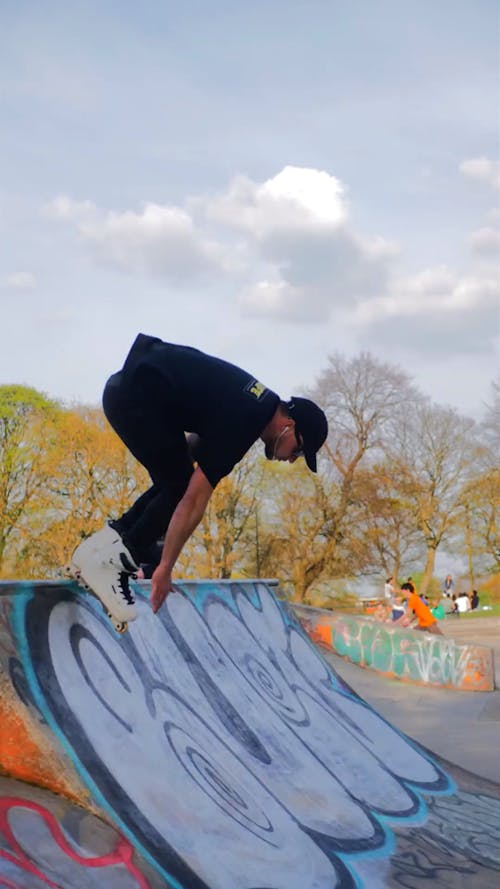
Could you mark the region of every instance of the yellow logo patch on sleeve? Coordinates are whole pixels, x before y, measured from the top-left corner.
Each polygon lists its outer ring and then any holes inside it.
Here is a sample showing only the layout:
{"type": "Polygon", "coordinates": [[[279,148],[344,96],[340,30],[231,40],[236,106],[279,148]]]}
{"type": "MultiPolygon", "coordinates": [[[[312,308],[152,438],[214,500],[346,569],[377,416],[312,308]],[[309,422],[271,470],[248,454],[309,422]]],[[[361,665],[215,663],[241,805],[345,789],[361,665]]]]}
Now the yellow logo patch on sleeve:
{"type": "Polygon", "coordinates": [[[245,390],[248,394],[259,400],[263,397],[268,390],[262,383],[255,379],[252,380],[246,385],[245,390]]]}

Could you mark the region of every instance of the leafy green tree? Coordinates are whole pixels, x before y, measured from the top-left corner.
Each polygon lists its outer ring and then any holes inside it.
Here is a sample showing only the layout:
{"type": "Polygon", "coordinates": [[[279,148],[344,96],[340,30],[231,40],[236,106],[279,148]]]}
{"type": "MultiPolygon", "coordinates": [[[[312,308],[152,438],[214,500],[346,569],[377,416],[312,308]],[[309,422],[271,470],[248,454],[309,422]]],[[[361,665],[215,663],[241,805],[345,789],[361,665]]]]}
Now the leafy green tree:
{"type": "Polygon", "coordinates": [[[25,533],[21,537],[16,553],[15,573],[27,577],[39,577],[54,576],[70,558],[73,550],[81,539],[97,530],[108,518],[120,515],[149,483],[146,471],[134,459],[108,424],[100,408],[78,407],[70,410],[60,410],[55,421],[51,441],[43,440],[46,479],[43,487],[31,505],[29,519],[24,518],[21,529],[25,533]]]}
{"type": "Polygon", "coordinates": [[[8,552],[20,547],[30,538],[30,521],[36,510],[39,499],[50,479],[50,467],[47,462],[47,454],[55,440],[55,430],[60,408],[55,402],[33,388],[19,385],[2,385],[0,389],[0,576],[4,576],[8,552]]]}

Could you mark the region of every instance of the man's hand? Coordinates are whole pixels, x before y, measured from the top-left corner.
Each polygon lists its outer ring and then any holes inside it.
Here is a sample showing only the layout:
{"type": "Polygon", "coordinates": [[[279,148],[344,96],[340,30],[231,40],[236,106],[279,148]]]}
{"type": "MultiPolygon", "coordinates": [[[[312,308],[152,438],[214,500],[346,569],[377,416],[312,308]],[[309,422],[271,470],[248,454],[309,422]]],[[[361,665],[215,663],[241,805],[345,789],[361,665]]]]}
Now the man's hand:
{"type": "Polygon", "coordinates": [[[182,548],[200,522],[213,489],[200,467],[196,467],[193,473],[186,491],[177,506],[170,521],[164,543],[161,561],[152,576],[152,585],[151,600],[153,611],[157,612],[163,603],[166,597],[173,589],[171,575],[182,548]]]}
{"type": "Polygon", "coordinates": [[[153,612],[156,613],[164,602],[168,594],[173,591],[171,571],[160,563],[153,573],[151,580],[151,603],[153,612]]]}

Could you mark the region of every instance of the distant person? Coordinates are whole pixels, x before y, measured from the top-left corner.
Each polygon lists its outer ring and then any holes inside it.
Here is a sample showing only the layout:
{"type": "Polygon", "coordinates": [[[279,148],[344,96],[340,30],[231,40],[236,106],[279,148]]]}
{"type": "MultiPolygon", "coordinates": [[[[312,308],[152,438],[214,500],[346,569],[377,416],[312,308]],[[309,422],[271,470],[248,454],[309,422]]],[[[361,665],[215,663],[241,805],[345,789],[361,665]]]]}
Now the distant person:
{"type": "Polygon", "coordinates": [[[378,622],[387,622],[391,620],[391,603],[384,600],[380,602],[374,609],[371,614],[372,618],[378,622]]]}
{"type": "Polygon", "coordinates": [[[461,614],[468,612],[471,608],[471,604],[467,593],[463,592],[457,596],[456,602],[458,613],[461,614]]]}
{"type": "Polygon", "coordinates": [[[172,573],[182,549],[202,519],[214,489],[259,439],[264,442],[266,458],[293,464],[302,456],[311,471],[316,472],[318,451],[327,439],[328,425],[324,412],[310,399],[295,397],[286,402],[245,370],[191,347],[164,342],[156,337],[139,334],[134,342],[123,367],[107,381],[103,395],[103,408],[108,421],[129,450],[148,469],[152,484],[120,518],[111,522],[81,543],[74,552],[70,568],[76,577],[84,580],[117,620],[127,622],[136,618],[133,592],[128,582],[141,565],[155,565],[151,581],[151,603],[156,613],[172,589],[172,573]],[[164,542],[161,554],[157,555],[157,541],[163,537],[164,542]]]}
{"type": "Polygon", "coordinates": [[[445,617],[445,609],[443,604],[441,600],[435,599],[432,604],[431,612],[434,617],[438,620],[443,620],[445,617]]]}
{"type": "Polygon", "coordinates": [[[388,601],[392,601],[397,592],[397,587],[392,576],[390,576],[386,581],[384,585],[384,598],[388,601]]]}
{"type": "Polygon", "coordinates": [[[452,575],[448,574],[443,582],[442,588],[443,596],[451,598],[454,592],[455,584],[452,575]]]}
{"type": "Polygon", "coordinates": [[[442,606],[445,616],[452,614],[455,610],[455,603],[452,598],[447,596],[443,596],[439,604],[442,606]]]}
{"type": "Polygon", "coordinates": [[[414,612],[416,623],[415,629],[439,635],[444,635],[438,625],[436,617],[432,613],[429,607],[423,603],[421,599],[415,592],[411,590],[411,583],[407,582],[401,586],[401,593],[403,597],[407,602],[407,608],[414,612]]]}
{"type": "Polygon", "coordinates": [[[470,598],[471,610],[475,610],[479,607],[480,599],[477,590],[473,590],[473,591],[470,598]]]}
{"type": "Polygon", "coordinates": [[[415,593],[416,591],[416,587],[411,576],[407,579],[406,583],[405,588],[411,590],[411,592],[415,593]]]}
{"type": "Polygon", "coordinates": [[[401,595],[395,595],[392,605],[392,621],[397,621],[401,619],[406,613],[406,609],[401,595]]]}

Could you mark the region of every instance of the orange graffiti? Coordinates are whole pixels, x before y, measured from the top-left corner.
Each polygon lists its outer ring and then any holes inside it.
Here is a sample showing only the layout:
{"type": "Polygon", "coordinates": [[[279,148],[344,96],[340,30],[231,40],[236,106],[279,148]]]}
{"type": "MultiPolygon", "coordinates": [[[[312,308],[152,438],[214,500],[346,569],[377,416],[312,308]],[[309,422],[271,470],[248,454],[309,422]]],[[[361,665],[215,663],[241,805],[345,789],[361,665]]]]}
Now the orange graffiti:
{"type": "Polygon", "coordinates": [[[55,792],[61,793],[73,800],[78,801],[77,797],[61,774],[61,764],[50,757],[34,739],[25,722],[4,700],[0,704],[0,772],[9,776],[15,778],[47,788],[55,792]]]}

